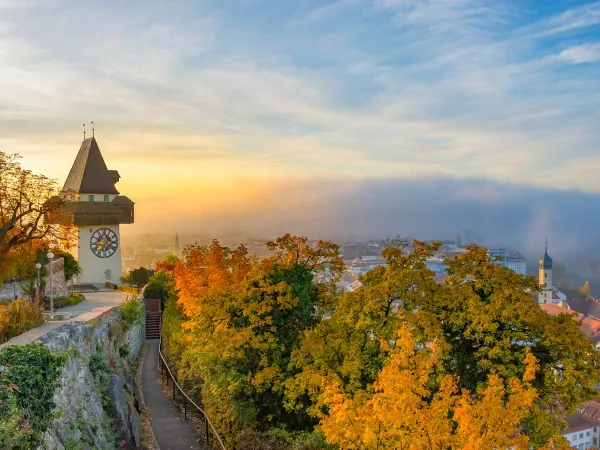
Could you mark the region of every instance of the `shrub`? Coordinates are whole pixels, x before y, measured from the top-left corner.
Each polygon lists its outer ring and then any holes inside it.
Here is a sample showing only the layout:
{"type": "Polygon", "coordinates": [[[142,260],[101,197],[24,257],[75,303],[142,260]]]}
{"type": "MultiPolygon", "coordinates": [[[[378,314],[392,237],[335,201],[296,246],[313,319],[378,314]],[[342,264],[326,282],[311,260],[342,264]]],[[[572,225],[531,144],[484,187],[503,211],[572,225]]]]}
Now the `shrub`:
{"type": "Polygon", "coordinates": [[[144,298],[149,299],[161,299],[161,310],[165,310],[165,303],[169,297],[169,291],[163,285],[158,283],[151,280],[144,290],[144,298]]]}
{"type": "Polygon", "coordinates": [[[53,396],[57,385],[58,377],[66,359],[64,355],[54,355],[45,347],[41,344],[30,344],[23,346],[12,346],[0,350],[0,443],[7,446],[0,448],[28,449],[37,447],[41,435],[50,422],[54,407],[53,396]]]}
{"type": "Polygon", "coordinates": [[[144,298],[151,299],[159,299],[163,302],[167,300],[169,296],[168,290],[160,284],[151,282],[146,287],[144,291],[144,298]]]}
{"type": "Polygon", "coordinates": [[[132,296],[127,298],[121,305],[122,319],[126,326],[128,328],[136,324],[141,323],[144,313],[144,308],[142,303],[138,300],[136,296],[132,296]]]}
{"type": "Polygon", "coordinates": [[[5,342],[12,338],[40,325],[44,322],[41,310],[38,303],[25,300],[17,300],[6,305],[0,305],[0,343],[5,342]]]}
{"type": "MultiPolygon", "coordinates": [[[[73,306],[78,304],[85,300],[85,296],[83,294],[76,293],[66,296],[58,296],[53,298],[54,309],[59,309],[64,308],[69,306],[73,306]]],[[[50,302],[48,298],[46,298],[45,303],[46,308],[50,308],[50,302]]]]}
{"type": "Polygon", "coordinates": [[[125,343],[119,347],[119,355],[121,358],[125,358],[129,355],[131,351],[130,346],[126,343],[125,343]]]}
{"type": "Polygon", "coordinates": [[[133,286],[118,286],[118,290],[122,292],[134,295],[137,295],[139,292],[138,288],[133,286]]]}
{"type": "Polygon", "coordinates": [[[106,289],[107,288],[116,290],[118,287],[116,284],[110,282],[106,282],[105,285],[106,289]]]}

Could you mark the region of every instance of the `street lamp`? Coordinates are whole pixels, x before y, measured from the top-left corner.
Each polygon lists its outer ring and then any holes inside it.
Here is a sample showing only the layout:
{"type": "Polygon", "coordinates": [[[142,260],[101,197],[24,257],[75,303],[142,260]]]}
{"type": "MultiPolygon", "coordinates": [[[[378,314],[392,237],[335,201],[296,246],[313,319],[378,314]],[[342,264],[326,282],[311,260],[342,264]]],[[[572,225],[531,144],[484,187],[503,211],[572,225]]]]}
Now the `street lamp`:
{"type": "Polygon", "coordinates": [[[40,271],[41,267],[42,267],[40,263],[37,263],[35,266],[37,270],[37,274],[36,293],[36,297],[38,302],[39,302],[40,296],[40,271]]]}
{"type": "Polygon", "coordinates": [[[47,256],[49,260],[49,268],[50,276],[49,274],[50,300],[50,315],[52,319],[53,317],[54,308],[53,301],[53,261],[54,255],[51,251],[47,255],[47,256]]]}

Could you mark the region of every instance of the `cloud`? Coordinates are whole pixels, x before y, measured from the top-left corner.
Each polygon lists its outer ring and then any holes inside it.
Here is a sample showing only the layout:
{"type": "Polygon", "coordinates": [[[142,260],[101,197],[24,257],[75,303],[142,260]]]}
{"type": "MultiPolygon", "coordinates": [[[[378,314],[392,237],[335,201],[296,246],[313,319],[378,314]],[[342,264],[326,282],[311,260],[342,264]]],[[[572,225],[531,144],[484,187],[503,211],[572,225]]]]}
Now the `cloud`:
{"type": "Polygon", "coordinates": [[[592,63],[600,61],[600,43],[594,43],[592,44],[586,44],[570,47],[562,51],[559,55],[559,59],[575,64],[586,63],[592,63]]]}
{"type": "Polygon", "coordinates": [[[600,2],[591,2],[582,5],[570,8],[559,14],[542,21],[540,25],[544,24],[545,32],[548,34],[564,32],[571,30],[590,27],[600,24],[600,2]]]}
{"type": "Polygon", "coordinates": [[[102,149],[121,171],[136,173],[141,156],[151,164],[164,164],[166,176],[173,176],[177,163],[185,167],[184,172],[229,179],[251,172],[266,176],[394,177],[407,175],[477,177],[532,185],[600,191],[600,183],[592,170],[575,171],[573,159],[590,161],[589,167],[600,168],[592,156],[597,149],[600,93],[594,88],[599,78],[585,63],[598,56],[593,38],[584,34],[594,30],[598,2],[576,7],[560,0],[554,9],[524,11],[509,2],[489,0],[443,0],[307,1],[292,7],[251,1],[213,2],[108,2],[86,4],[58,0],[35,4],[36,15],[29,6],[6,7],[0,19],[0,85],[0,148],[23,153],[32,166],[62,178],[79,144],[82,121],[95,120],[102,149]]]}

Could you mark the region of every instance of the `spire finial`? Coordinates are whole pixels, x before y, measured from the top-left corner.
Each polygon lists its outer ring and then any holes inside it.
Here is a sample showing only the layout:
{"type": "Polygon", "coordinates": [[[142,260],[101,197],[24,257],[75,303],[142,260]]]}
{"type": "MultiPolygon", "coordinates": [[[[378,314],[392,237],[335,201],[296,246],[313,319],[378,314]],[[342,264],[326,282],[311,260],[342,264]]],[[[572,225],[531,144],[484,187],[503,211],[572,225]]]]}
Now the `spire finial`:
{"type": "Polygon", "coordinates": [[[83,131],[84,141],[86,137],[86,125],[87,124],[83,123],[83,131]]]}
{"type": "Polygon", "coordinates": [[[95,122],[91,121],[92,129],[92,136],[94,139],[94,123],[95,122]]]}
{"type": "Polygon", "coordinates": [[[545,241],[545,252],[547,255],[547,248],[548,246],[547,247],[548,240],[546,236],[545,241]]]}

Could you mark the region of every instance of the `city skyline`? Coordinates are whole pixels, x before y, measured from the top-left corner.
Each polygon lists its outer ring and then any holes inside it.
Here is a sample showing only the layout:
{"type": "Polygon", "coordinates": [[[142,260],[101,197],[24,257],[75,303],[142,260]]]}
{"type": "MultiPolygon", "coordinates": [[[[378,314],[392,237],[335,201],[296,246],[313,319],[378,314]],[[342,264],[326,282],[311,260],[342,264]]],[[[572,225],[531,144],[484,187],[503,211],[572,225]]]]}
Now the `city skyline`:
{"type": "Polygon", "coordinates": [[[0,27],[3,99],[0,126],[0,149],[22,154],[24,166],[63,183],[83,138],[83,121],[91,135],[91,121],[107,164],[118,165],[122,179],[118,188],[137,200],[137,219],[124,236],[169,230],[188,232],[200,229],[213,236],[234,232],[333,236],[342,228],[349,235],[440,234],[439,222],[448,222],[451,229],[477,229],[501,242],[516,234],[515,246],[535,251],[544,235],[570,251],[599,241],[595,226],[600,196],[597,122],[600,2],[555,0],[551,2],[475,0],[454,2],[377,0],[307,1],[296,4],[238,0],[224,5],[217,2],[105,2],[101,4],[0,0],[0,27]]]}

